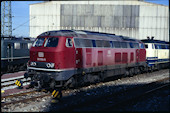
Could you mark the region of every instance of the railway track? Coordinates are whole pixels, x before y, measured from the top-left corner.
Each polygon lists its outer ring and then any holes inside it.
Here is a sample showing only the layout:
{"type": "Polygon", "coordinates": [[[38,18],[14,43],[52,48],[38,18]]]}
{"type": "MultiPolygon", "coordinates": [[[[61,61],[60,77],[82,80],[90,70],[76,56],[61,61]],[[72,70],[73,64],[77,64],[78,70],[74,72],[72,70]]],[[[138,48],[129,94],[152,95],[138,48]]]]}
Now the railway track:
{"type": "Polygon", "coordinates": [[[30,91],[21,93],[15,94],[4,96],[1,97],[1,100],[4,99],[10,98],[18,96],[21,96],[33,93],[37,92],[35,91],[37,90],[34,90],[30,91]]]}
{"type": "MultiPolygon", "coordinates": [[[[11,80],[6,82],[1,83],[4,84],[2,83],[7,83],[7,84],[1,86],[1,88],[12,86],[17,85],[15,84],[16,80],[19,80],[17,79],[15,80],[11,80]],[[12,81],[12,83],[8,83],[10,82],[12,81]]],[[[30,79],[28,80],[23,80],[22,79],[23,83],[27,83],[31,81],[30,79]]]]}
{"type": "MultiPolygon", "coordinates": [[[[36,97],[30,98],[27,99],[26,96],[32,94],[36,93],[38,91],[34,89],[31,90],[23,91],[18,93],[14,93],[6,96],[1,96],[1,103],[2,107],[6,105],[15,104],[21,102],[26,102],[30,100],[33,100],[37,98],[41,98],[41,96],[43,97],[43,95],[41,95],[36,97]],[[17,101],[13,98],[21,98],[17,100],[17,101]],[[7,101],[11,99],[15,101],[11,101],[9,102],[7,101]],[[22,96],[25,96],[25,98],[22,98],[22,96]]],[[[23,75],[15,77],[14,76],[13,78],[11,73],[8,74],[7,75],[7,76],[11,75],[12,78],[9,78],[1,79],[1,92],[2,90],[6,90],[10,89],[10,90],[15,88],[18,87],[15,83],[17,80],[21,80],[23,82],[23,86],[31,84],[29,83],[31,80],[30,78],[26,79],[25,79],[23,75]]],[[[4,76],[6,76],[5,74],[4,76]]]]}
{"type": "MultiPolygon", "coordinates": [[[[105,111],[109,110],[109,108],[105,108],[106,106],[101,108],[102,105],[102,103],[108,105],[108,103],[111,99],[116,101],[111,104],[109,102],[110,106],[110,109],[113,108],[111,109],[115,108],[111,106],[118,106],[122,104],[121,102],[127,103],[125,101],[125,100],[120,102],[119,98],[118,98],[119,96],[124,97],[132,92],[132,94],[137,92],[139,88],[140,89],[143,89],[144,87],[148,87],[148,86],[152,88],[151,85],[153,86],[158,83],[168,80],[169,80],[169,76],[168,78],[166,78],[150,83],[140,86],[138,86],[124,90],[123,88],[121,91],[115,93],[111,93],[106,95],[99,96],[101,95],[95,97],[90,100],[86,100],[83,102],[82,102],[75,104],[70,105],[63,108],[63,107],[60,108],[55,111],[80,111],[84,109],[89,109],[91,111],[90,107],[91,108],[95,108],[92,110],[96,110],[101,111],[101,110],[105,111]],[[116,99],[117,97],[117,101],[116,99]],[[101,105],[99,105],[100,103],[101,105]],[[128,93],[125,93],[126,92],[128,93]]],[[[17,103],[26,103],[30,101],[35,100],[39,98],[42,98],[47,96],[51,96],[51,92],[50,94],[44,93],[39,94],[38,96],[36,95],[29,98],[27,97],[30,93],[31,94],[38,92],[35,90],[31,90],[33,91],[28,91],[23,93],[15,94],[2,97],[1,98],[1,103],[2,107],[5,107],[9,105],[14,105],[15,107],[15,103],[17,106],[17,103]],[[16,97],[20,98],[18,100],[12,99],[10,100],[12,101],[7,101],[3,102],[2,100],[5,100],[9,98],[14,98],[13,97],[17,98],[16,97]]],[[[64,90],[62,91],[63,93],[67,92],[67,90],[64,90]]],[[[152,93],[152,91],[149,92],[152,93]]],[[[62,95],[64,96],[66,94],[62,95]]],[[[62,103],[61,103],[59,104],[64,104],[62,103]]],[[[148,89],[147,91],[149,91],[148,89]]],[[[67,93],[66,95],[68,95],[67,93]]],[[[66,102],[68,102],[67,100],[66,102]]]]}
{"type": "Polygon", "coordinates": [[[24,79],[24,76],[21,76],[13,78],[3,79],[1,80],[1,84],[7,83],[13,81],[20,79],[24,79]]]}
{"type": "Polygon", "coordinates": [[[1,90],[4,90],[16,88],[18,86],[14,83],[18,80],[21,80],[23,82],[23,86],[28,85],[30,84],[28,83],[32,80],[30,78],[26,79],[25,80],[24,76],[17,76],[19,77],[14,77],[6,79],[1,79],[1,90]]]}
{"type": "Polygon", "coordinates": [[[37,92],[37,90],[31,90],[31,91],[20,93],[6,96],[2,97],[1,96],[1,101],[4,100],[9,99],[7,98],[17,98],[15,97],[20,98],[16,100],[16,99],[13,100],[15,101],[5,102],[1,102],[1,106],[3,107],[7,105],[21,103],[23,103],[34,100],[38,98],[42,98],[46,96],[50,96],[52,94],[50,93],[51,94],[47,93],[49,94],[45,93],[45,95],[43,91],[41,92],[37,92]],[[40,94],[33,96],[32,96],[29,98],[27,98],[28,95],[33,94],[35,93],[40,93],[40,94]]]}
{"type": "Polygon", "coordinates": [[[128,104],[128,102],[134,101],[134,100],[146,95],[149,93],[153,93],[155,91],[160,89],[161,88],[168,87],[169,85],[169,83],[165,85],[161,85],[158,83],[163,82],[169,80],[169,77],[166,77],[166,78],[152,82],[147,84],[141,85],[131,88],[125,89],[127,90],[122,90],[112,94],[111,93],[109,94],[96,97],[89,100],[84,100],[86,101],[82,102],[72,105],[67,105],[69,106],[56,110],[59,111],[107,111],[112,110],[117,107],[119,107],[126,104],[127,106],[128,104]]]}

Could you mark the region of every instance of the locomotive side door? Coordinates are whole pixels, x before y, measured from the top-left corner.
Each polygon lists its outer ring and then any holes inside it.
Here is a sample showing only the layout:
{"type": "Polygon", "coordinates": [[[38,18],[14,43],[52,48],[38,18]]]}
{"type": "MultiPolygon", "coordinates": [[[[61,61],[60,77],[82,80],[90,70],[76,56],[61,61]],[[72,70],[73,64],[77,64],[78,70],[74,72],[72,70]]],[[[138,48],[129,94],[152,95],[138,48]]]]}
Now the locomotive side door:
{"type": "Polygon", "coordinates": [[[142,62],[146,61],[146,51],[144,47],[144,44],[140,43],[139,42],[140,47],[139,45],[139,61],[142,62]]]}
{"type": "Polygon", "coordinates": [[[76,68],[82,68],[83,64],[82,63],[82,48],[75,48],[76,56],[76,68]]]}
{"type": "Polygon", "coordinates": [[[83,52],[83,47],[82,49],[83,41],[82,40],[78,38],[74,38],[74,42],[75,52],[75,58],[76,68],[82,68],[83,66],[83,54],[82,56],[83,52]]]}
{"type": "Polygon", "coordinates": [[[140,55],[140,52],[138,47],[136,50],[136,63],[138,63],[140,58],[139,59],[140,55]]]}
{"type": "Polygon", "coordinates": [[[7,47],[7,54],[8,62],[12,62],[13,60],[13,46],[10,44],[8,44],[7,47]]]}
{"type": "Polygon", "coordinates": [[[153,47],[156,47],[154,49],[155,53],[154,51],[154,58],[155,56],[158,60],[158,47],[159,49],[158,45],[154,44],[153,43],[153,47]]]}
{"type": "Polygon", "coordinates": [[[103,64],[103,51],[98,51],[98,66],[104,65],[103,64]]]}

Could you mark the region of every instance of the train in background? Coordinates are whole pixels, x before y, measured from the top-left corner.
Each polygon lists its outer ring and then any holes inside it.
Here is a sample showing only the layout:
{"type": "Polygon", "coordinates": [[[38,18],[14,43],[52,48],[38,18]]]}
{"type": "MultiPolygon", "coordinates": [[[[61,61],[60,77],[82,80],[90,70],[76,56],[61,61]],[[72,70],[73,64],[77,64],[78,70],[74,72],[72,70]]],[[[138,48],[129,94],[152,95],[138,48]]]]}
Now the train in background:
{"type": "Polygon", "coordinates": [[[162,68],[168,67],[169,65],[169,45],[170,43],[168,42],[158,40],[154,40],[152,36],[152,39],[148,39],[150,38],[144,40],[140,40],[145,43],[146,54],[146,58],[149,70],[151,71],[158,70],[162,68]]]}
{"type": "Polygon", "coordinates": [[[14,72],[20,70],[26,70],[26,65],[29,59],[29,50],[32,45],[32,43],[36,40],[32,38],[24,38],[8,37],[1,37],[1,75],[8,72],[14,72]]]}
{"type": "Polygon", "coordinates": [[[146,72],[148,70],[148,66],[146,60],[146,52],[144,43],[142,41],[123,36],[119,36],[112,34],[103,33],[86,31],[80,30],[60,30],[58,31],[51,31],[45,32],[39,35],[30,50],[30,60],[28,64],[28,73],[24,74],[25,78],[31,77],[32,81],[30,87],[35,86],[39,88],[45,88],[47,87],[52,89],[56,88],[60,88],[80,86],[87,83],[94,83],[102,81],[107,78],[119,75],[131,76],[142,72],[146,72]]]}

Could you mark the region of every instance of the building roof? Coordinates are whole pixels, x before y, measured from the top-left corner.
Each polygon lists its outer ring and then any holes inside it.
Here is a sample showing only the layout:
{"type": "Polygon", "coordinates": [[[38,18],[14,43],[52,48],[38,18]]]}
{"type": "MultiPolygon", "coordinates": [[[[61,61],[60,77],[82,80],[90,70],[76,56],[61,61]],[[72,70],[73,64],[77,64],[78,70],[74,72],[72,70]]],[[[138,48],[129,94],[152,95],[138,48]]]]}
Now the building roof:
{"type": "MultiPolygon", "coordinates": [[[[137,5],[136,3],[140,3],[138,4],[139,6],[141,2],[141,6],[143,4],[153,5],[157,5],[161,6],[170,7],[165,5],[153,3],[142,0],[138,0],[128,1],[129,0],[125,1],[127,0],[123,1],[109,0],[110,1],[96,0],[89,0],[91,1],[83,0],[82,1],[76,0],[58,0],[54,1],[46,1],[38,3],[28,4],[31,5],[41,4],[52,3],[58,3],[63,4],[61,3],[66,4],[67,4],[67,1],[70,5],[71,2],[75,2],[72,4],[77,3],[78,5],[81,1],[81,3],[94,4],[95,2],[98,3],[96,2],[101,2],[101,4],[108,3],[115,3],[113,2],[118,3],[118,2],[121,3],[125,3],[125,4],[129,2],[131,2],[131,5],[134,5],[132,4],[137,5]]],[[[107,4],[110,5],[112,4],[107,4]]]]}

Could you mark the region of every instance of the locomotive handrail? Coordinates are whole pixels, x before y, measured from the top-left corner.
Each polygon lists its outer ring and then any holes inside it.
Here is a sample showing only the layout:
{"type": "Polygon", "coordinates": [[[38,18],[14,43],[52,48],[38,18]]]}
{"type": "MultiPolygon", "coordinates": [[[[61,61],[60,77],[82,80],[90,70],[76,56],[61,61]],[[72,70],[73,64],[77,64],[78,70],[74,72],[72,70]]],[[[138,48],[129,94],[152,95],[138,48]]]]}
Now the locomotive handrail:
{"type": "Polygon", "coordinates": [[[13,61],[13,46],[11,46],[11,61],[13,61]]]}

